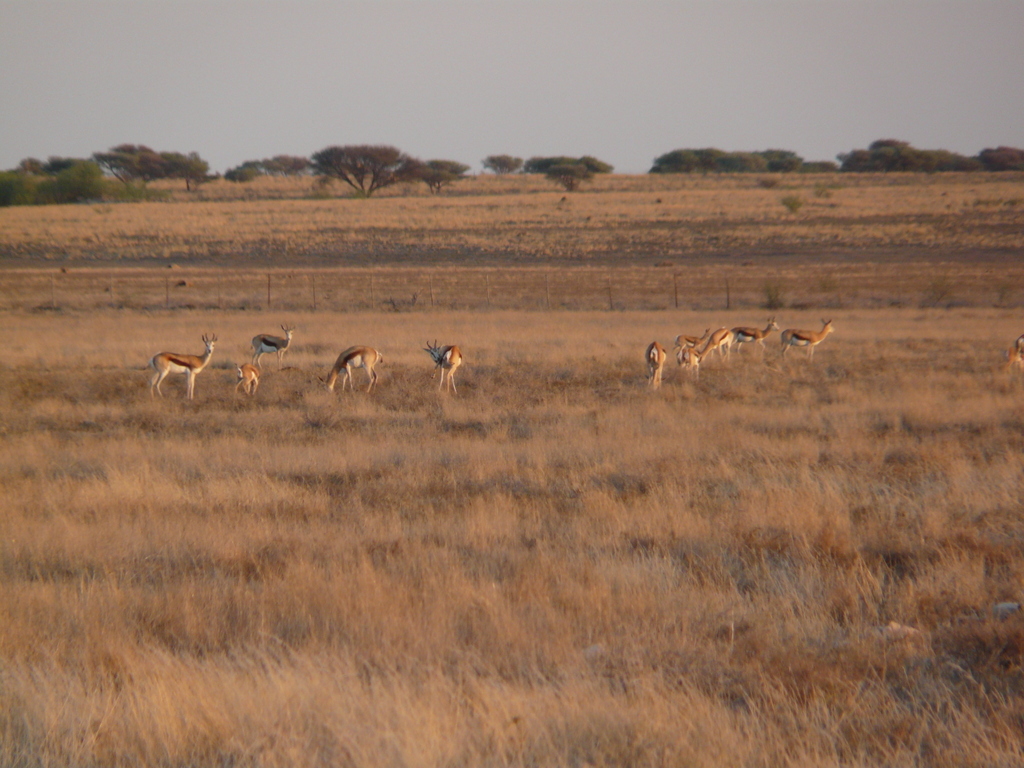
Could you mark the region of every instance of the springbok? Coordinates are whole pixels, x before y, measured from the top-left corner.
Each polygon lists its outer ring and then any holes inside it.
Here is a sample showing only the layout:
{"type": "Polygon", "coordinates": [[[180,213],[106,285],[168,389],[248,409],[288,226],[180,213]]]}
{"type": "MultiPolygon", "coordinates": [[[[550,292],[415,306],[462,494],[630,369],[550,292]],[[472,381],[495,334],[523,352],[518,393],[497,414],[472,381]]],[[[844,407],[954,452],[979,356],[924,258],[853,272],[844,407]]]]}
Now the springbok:
{"type": "Polygon", "coordinates": [[[733,331],[725,328],[720,328],[712,333],[709,338],[702,351],[702,357],[717,349],[720,356],[727,357],[731,351],[731,347],[735,340],[735,336],[733,331]]]}
{"type": "Polygon", "coordinates": [[[701,337],[681,334],[674,338],[674,349],[690,348],[699,346],[707,340],[711,332],[710,328],[707,328],[701,337]]]}
{"type": "Polygon", "coordinates": [[[378,377],[374,369],[376,365],[383,361],[383,355],[374,348],[366,346],[353,346],[342,352],[337,359],[331,371],[324,382],[328,390],[333,392],[339,373],[344,369],[344,376],[342,382],[342,392],[347,384],[354,390],[353,369],[363,368],[368,375],[369,383],[366,391],[370,392],[377,381],[378,377]]]}
{"type": "Polygon", "coordinates": [[[246,394],[251,396],[255,394],[259,384],[259,369],[253,365],[249,364],[244,364],[236,367],[238,381],[236,385],[236,393],[240,387],[246,394]]]}
{"type": "Polygon", "coordinates": [[[808,347],[808,360],[813,359],[814,348],[819,344],[834,330],[831,320],[822,320],[823,325],[822,330],[817,332],[813,331],[790,329],[783,331],[781,335],[782,355],[784,356],[789,347],[808,347]]]}
{"type": "Polygon", "coordinates": [[[165,352],[158,353],[150,360],[149,365],[154,371],[150,384],[151,398],[154,391],[162,397],[161,384],[169,373],[184,373],[187,381],[186,392],[187,399],[193,399],[195,378],[208,364],[213,352],[217,339],[216,335],[209,336],[203,335],[202,339],[206,347],[204,354],[200,356],[165,352]]]}
{"type": "Polygon", "coordinates": [[[659,342],[655,340],[648,345],[645,352],[645,359],[648,370],[648,381],[651,388],[655,390],[659,388],[662,382],[662,373],[667,355],[665,350],[659,342]]]}
{"type": "Polygon", "coordinates": [[[764,329],[748,327],[737,327],[732,329],[732,331],[738,350],[742,349],[741,344],[751,342],[756,342],[762,349],[762,356],[766,350],[764,340],[769,336],[771,332],[779,330],[774,317],[768,319],[768,323],[764,329]]]}
{"type": "Polygon", "coordinates": [[[1014,369],[1024,372],[1024,340],[1024,336],[1022,336],[1003,354],[1006,361],[1004,365],[1005,370],[1010,371],[1014,369]]]}
{"type": "Polygon", "coordinates": [[[260,334],[252,338],[251,344],[254,350],[252,365],[260,367],[260,360],[263,355],[269,353],[276,353],[280,369],[282,362],[282,357],[289,348],[295,328],[282,325],[281,329],[286,333],[284,338],[266,334],[260,334]]]}
{"type": "Polygon", "coordinates": [[[433,345],[428,342],[424,349],[431,357],[435,363],[434,372],[441,370],[441,379],[439,385],[439,390],[444,387],[446,370],[449,389],[457,393],[457,389],[454,382],[454,374],[464,360],[459,346],[453,345],[438,347],[436,339],[433,345]]]}
{"type": "Polygon", "coordinates": [[[700,372],[700,365],[707,351],[698,350],[695,346],[681,350],[678,360],[681,367],[686,366],[696,380],[699,380],[700,372]]]}

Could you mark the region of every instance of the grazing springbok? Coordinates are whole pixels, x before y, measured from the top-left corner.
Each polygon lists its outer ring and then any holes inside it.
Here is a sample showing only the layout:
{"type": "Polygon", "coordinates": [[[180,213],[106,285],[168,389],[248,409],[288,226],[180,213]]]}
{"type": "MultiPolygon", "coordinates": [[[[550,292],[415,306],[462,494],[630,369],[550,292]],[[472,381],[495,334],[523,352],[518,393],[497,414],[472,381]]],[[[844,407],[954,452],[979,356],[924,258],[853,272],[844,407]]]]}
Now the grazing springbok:
{"type": "Polygon", "coordinates": [[[662,375],[663,369],[667,355],[665,350],[658,341],[654,341],[646,348],[645,355],[645,359],[648,370],[648,381],[651,388],[655,390],[659,388],[662,382],[662,375]]]}
{"type": "Polygon", "coordinates": [[[1024,373],[1024,336],[1021,336],[1004,354],[1006,362],[1004,366],[1007,371],[1011,371],[1015,369],[1024,373]]]}
{"type": "Polygon", "coordinates": [[[712,333],[709,338],[702,351],[702,357],[717,349],[720,356],[727,357],[731,351],[731,347],[735,340],[735,336],[732,330],[721,328],[712,333]]]}
{"type": "Polygon", "coordinates": [[[679,366],[688,368],[694,378],[699,381],[700,371],[699,366],[707,352],[699,350],[695,347],[691,347],[682,350],[678,357],[679,366]]]}
{"type": "Polygon", "coordinates": [[[354,346],[347,349],[340,354],[326,380],[322,379],[329,390],[333,392],[339,373],[344,369],[344,375],[342,383],[342,392],[347,384],[354,390],[353,369],[363,368],[368,375],[369,383],[366,391],[370,392],[377,381],[378,375],[373,368],[383,361],[383,356],[378,350],[367,346],[354,346]]]}
{"type": "Polygon", "coordinates": [[[833,331],[832,320],[822,320],[823,325],[822,330],[817,332],[813,331],[790,329],[783,331],[781,335],[782,355],[784,356],[789,347],[808,347],[808,360],[813,360],[814,348],[819,344],[833,331]]]}
{"type": "Polygon", "coordinates": [[[238,381],[236,385],[236,393],[240,387],[246,394],[251,396],[255,394],[259,384],[259,369],[253,365],[249,364],[244,364],[236,367],[238,381]]]}
{"type": "Polygon", "coordinates": [[[707,328],[701,337],[681,334],[676,337],[674,341],[674,348],[678,349],[697,347],[701,345],[707,340],[711,333],[710,328],[707,328]]]}
{"type": "Polygon", "coordinates": [[[768,319],[768,323],[764,329],[748,327],[737,327],[732,329],[736,345],[738,350],[742,349],[741,344],[751,342],[755,342],[760,345],[763,355],[766,350],[764,340],[774,331],[778,331],[779,327],[776,323],[774,317],[768,319]]]}
{"type": "Polygon", "coordinates": [[[433,345],[428,342],[424,349],[431,357],[435,363],[434,372],[441,370],[441,379],[439,385],[439,390],[444,387],[446,370],[449,389],[457,393],[457,389],[454,382],[454,374],[464,360],[459,346],[453,345],[438,347],[436,339],[433,345]]]}
{"type": "Polygon", "coordinates": [[[260,360],[263,355],[269,353],[276,353],[280,369],[282,362],[282,357],[289,348],[295,328],[282,325],[281,329],[285,332],[285,338],[264,334],[260,334],[254,337],[251,343],[254,350],[252,365],[260,367],[260,360]]]}
{"type": "Polygon", "coordinates": [[[150,360],[149,365],[154,371],[150,384],[151,398],[154,391],[162,397],[160,386],[165,377],[171,373],[184,373],[187,381],[186,393],[187,399],[193,399],[195,378],[208,364],[213,352],[217,339],[216,335],[211,336],[203,335],[202,339],[206,347],[204,354],[200,356],[165,352],[158,353],[150,360]]]}

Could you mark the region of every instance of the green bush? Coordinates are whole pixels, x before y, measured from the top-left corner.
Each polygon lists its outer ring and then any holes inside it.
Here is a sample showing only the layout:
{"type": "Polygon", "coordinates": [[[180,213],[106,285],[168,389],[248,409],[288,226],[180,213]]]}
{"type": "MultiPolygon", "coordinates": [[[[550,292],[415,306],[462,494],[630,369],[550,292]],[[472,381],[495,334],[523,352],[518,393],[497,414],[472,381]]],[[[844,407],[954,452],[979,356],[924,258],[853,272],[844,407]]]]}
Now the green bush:
{"type": "Polygon", "coordinates": [[[35,201],[35,190],[37,183],[36,177],[11,171],[12,172],[0,172],[0,207],[4,207],[16,205],[29,205],[35,201]]]}
{"type": "Polygon", "coordinates": [[[98,165],[92,161],[79,161],[59,172],[55,177],[44,180],[38,185],[36,193],[36,202],[42,204],[52,203],[61,204],[102,198],[105,187],[103,173],[98,165]]]}

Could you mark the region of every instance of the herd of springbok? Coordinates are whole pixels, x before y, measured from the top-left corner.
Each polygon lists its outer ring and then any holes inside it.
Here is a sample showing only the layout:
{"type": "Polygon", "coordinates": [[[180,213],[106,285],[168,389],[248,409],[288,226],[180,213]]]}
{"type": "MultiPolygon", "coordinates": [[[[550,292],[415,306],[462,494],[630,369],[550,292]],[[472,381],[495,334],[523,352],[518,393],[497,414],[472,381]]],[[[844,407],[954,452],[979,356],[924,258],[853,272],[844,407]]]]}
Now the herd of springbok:
{"type": "MultiPolygon", "coordinates": [[[[713,332],[708,327],[702,336],[679,335],[675,338],[674,349],[678,366],[688,369],[695,378],[699,379],[701,361],[716,350],[720,357],[729,358],[733,347],[740,349],[742,344],[755,343],[759,345],[763,356],[766,350],[765,341],[772,332],[780,330],[773,317],[768,319],[765,328],[749,327],[719,328],[713,332]]],[[[781,331],[781,351],[783,356],[790,347],[807,347],[809,360],[813,358],[814,349],[833,331],[832,320],[822,320],[822,329],[818,331],[788,329],[781,331]]],[[[663,368],[667,357],[666,349],[655,340],[647,348],[645,355],[648,371],[648,381],[651,388],[656,389],[661,386],[663,368]]]]}
{"type": "MultiPolygon", "coordinates": [[[[149,366],[153,371],[150,383],[150,393],[162,396],[161,383],[172,372],[186,375],[186,399],[194,399],[195,377],[209,364],[217,339],[217,335],[202,335],[206,350],[201,356],[162,352],[150,359],[149,366]]],[[[328,375],[320,380],[332,393],[340,374],[342,378],[342,392],[347,386],[355,390],[353,374],[356,369],[364,369],[368,379],[367,393],[372,390],[378,379],[375,367],[383,361],[382,353],[372,347],[359,345],[348,348],[339,355],[328,375]]],[[[261,373],[260,361],[263,355],[275,352],[280,370],[283,357],[291,345],[295,328],[281,325],[285,337],[263,334],[253,337],[251,344],[254,351],[251,362],[236,367],[237,378],[236,391],[241,387],[248,396],[256,395],[261,373]]],[[[434,373],[441,371],[440,389],[448,385],[447,390],[458,394],[453,375],[462,363],[462,353],[457,345],[439,346],[436,341],[424,348],[435,364],[434,373]]]]}
{"type": "MultiPolygon", "coordinates": [[[[679,366],[688,370],[695,379],[699,379],[701,362],[716,350],[720,357],[728,359],[734,346],[739,351],[743,344],[755,343],[761,347],[762,358],[766,352],[765,341],[772,332],[781,330],[772,316],[764,328],[751,327],[719,328],[713,332],[708,327],[702,336],[678,335],[674,341],[675,356],[679,366]]],[[[217,339],[217,335],[204,335],[202,339],[206,347],[203,355],[188,355],[161,351],[148,362],[154,372],[150,382],[151,397],[155,393],[163,396],[159,386],[169,373],[183,373],[186,377],[186,397],[193,400],[195,377],[209,364],[217,339]]],[[[372,390],[378,379],[375,367],[384,360],[381,352],[371,346],[351,346],[340,354],[326,377],[319,380],[333,393],[338,377],[342,376],[342,392],[348,386],[355,390],[354,371],[362,367],[368,378],[367,393],[372,390]]],[[[280,326],[286,335],[282,337],[261,333],[252,339],[253,356],[251,362],[236,367],[237,378],[236,391],[240,388],[248,395],[256,395],[261,372],[260,361],[264,354],[276,353],[279,369],[284,355],[291,345],[295,327],[280,326]]],[[[444,388],[457,394],[454,375],[464,359],[457,345],[439,346],[436,341],[424,348],[435,364],[434,375],[440,370],[439,390],[444,388]]],[[[822,328],[818,331],[795,329],[782,330],[780,334],[782,357],[792,347],[806,347],[808,360],[813,360],[814,349],[833,331],[832,320],[822,320],[822,328]]],[[[660,388],[667,350],[656,340],[647,346],[645,353],[649,386],[654,389],[660,388]]],[[[1024,333],[1005,352],[1006,368],[1024,371],[1024,333]]]]}

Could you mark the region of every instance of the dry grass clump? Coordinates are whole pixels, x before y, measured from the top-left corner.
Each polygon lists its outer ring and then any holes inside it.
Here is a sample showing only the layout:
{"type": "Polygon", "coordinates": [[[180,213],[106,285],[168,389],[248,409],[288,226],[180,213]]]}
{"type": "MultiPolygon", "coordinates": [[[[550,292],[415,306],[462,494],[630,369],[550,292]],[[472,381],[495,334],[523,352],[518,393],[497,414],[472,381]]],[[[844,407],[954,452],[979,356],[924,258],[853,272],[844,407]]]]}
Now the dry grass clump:
{"type": "MultiPolygon", "coordinates": [[[[756,350],[706,362],[699,383],[670,369],[657,393],[647,390],[642,352],[649,340],[760,321],[749,313],[579,312],[299,313],[280,318],[235,312],[6,314],[10,347],[0,374],[0,764],[49,765],[1012,765],[1021,759],[1023,616],[996,604],[1021,600],[1024,441],[1019,405],[1023,382],[999,368],[999,351],[1022,330],[1009,311],[915,310],[833,313],[836,329],[808,363],[797,354],[780,361],[776,336],[763,360],[756,350]],[[150,400],[143,365],[156,350],[194,351],[207,330],[222,340],[190,403],[181,398],[183,382],[168,379],[165,400],[150,400]],[[360,342],[381,348],[386,358],[375,393],[329,394],[317,383],[340,349],[360,342]],[[299,326],[283,370],[267,360],[256,397],[235,393],[233,362],[248,358],[248,339],[285,321],[299,326]],[[466,356],[456,398],[437,393],[422,336],[459,344],[466,356]]],[[[814,327],[816,315],[778,312],[781,327],[814,327]]]]}

